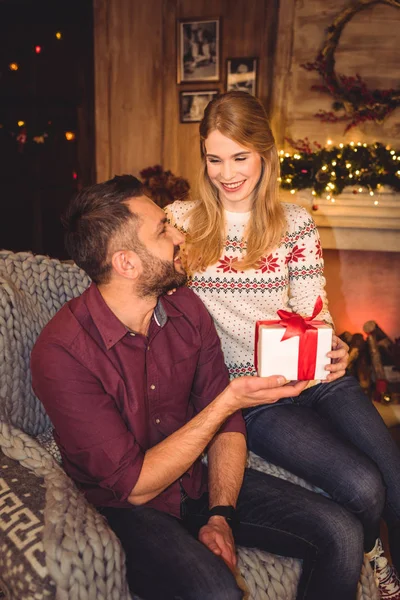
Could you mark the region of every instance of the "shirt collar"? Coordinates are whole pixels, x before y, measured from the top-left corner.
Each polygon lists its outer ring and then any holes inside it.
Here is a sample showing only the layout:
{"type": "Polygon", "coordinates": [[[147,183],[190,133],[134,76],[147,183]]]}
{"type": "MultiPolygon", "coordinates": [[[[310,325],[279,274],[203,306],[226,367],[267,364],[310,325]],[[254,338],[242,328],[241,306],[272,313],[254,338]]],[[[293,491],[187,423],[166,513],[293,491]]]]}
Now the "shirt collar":
{"type": "MultiPolygon", "coordinates": [[[[99,332],[107,349],[108,350],[123,338],[129,330],[116,316],[107,305],[99,291],[96,284],[92,283],[87,291],[86,303],[93,321],[99,332]]],[[[160,328],[164,327],[169,317],[179,317],[183,314],[170,303],[166,297],[160,297],[156,306],[153,314],[155,322],[160,328]]]]}

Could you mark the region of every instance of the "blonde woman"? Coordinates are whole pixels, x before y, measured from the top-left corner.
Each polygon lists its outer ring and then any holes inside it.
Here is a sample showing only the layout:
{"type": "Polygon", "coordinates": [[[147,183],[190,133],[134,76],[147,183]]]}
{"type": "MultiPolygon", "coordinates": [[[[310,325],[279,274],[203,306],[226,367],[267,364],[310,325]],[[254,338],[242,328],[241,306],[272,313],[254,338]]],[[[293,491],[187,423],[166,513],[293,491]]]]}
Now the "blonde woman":
{"type": "MultiPolygon", "coordinates": [[[[315,224],[306,210],[295,205],[280,203],[278,195],[279,157],[265,111],[259,100],[244,92],[233,91],[217,97],[208,105],[200,126],[200,146],[202,162],[197,201],[176,202],[166,208],[169,221],[186,233],[185,261],[191,279],[190,286],[202,299],[215,321],[231,377],[254,373],[254,331],[256,320],[277,319],[277,310],[286,309],[307,316],[311,315],[318,295],[323,299],[323,308],[318,318],[332,324],[327,304],[321,245],[315,224]]],[[[334,334],[333,347],[327,358],[327,376],[325,382],[314,382],[297,398],[280,400],[275,404],[247,410],[245,415],[249,449],[266,459],[295,473],[321,488],[337,503],[343,506],[360,520],[364,531],[364,549],[373,563],[382,598],[400,598],[400,584],[396,573],[382,556],[379,529],[382,506],[389,531],[390,549],[394,564],[400,568],[400,452],[392,440],[384,423],[353,377],[345,376],[347,346],[334,334]]]]}

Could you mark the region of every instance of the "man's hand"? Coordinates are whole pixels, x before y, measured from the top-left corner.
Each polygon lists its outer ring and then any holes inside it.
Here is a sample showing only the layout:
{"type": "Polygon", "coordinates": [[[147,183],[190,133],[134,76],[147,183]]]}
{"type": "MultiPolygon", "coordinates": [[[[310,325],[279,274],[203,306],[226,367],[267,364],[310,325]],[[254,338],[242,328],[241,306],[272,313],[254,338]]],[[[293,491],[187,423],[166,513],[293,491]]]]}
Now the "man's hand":
{"type": "Polygon", "coordinates": [[[199,541],[203,543],[211,552],[221,557],[235,575],[237,560],[235,545],[231,529],[224,517],[216,515],[211,517],[206,525],[201,528],[199,534],[199,541]]]}
{"type": "Polygon", "coordinates": [[[284,377],[279,375],[274,375],[267,377],[261,377],[245,376],[234,379],[219,397],[227,402],[236,410],[242,408],[247,408],[263,404],[274,403],[281,398],[298,396],[308,385],[308,381],[288,382],[284,377]]]}
{"type": "Polygon", "coordinates": [[[327,365],[325,368],[329,373],[323,383],[331,382],[345,375],[346,369],[348,363],[349,357],[349,348],[347,344],[337,336],[333,333],[332,342],[332,350],[326,355],[332,359],[331,364],[327,365]]]}

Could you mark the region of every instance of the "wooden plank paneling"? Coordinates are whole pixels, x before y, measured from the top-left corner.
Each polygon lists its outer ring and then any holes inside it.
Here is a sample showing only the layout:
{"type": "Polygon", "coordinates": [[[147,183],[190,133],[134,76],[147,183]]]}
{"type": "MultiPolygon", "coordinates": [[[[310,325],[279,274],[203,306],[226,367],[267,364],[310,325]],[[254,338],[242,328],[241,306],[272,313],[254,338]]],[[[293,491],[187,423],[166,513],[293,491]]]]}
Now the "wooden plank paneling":
{"type": "Polygon", "coordinates": [[[95,0],[95,66],[97,179],[102,180],[117,174],[129,172],[137,175],[142,166],[161,162],[162,130],[161,126],[163,77],[162,68],[162,0],[146,0],[146,2],[137,2],[133,0],[95,0]]]}
{"type": "Polygon", "coordinates": [[[198,123],[180,124],[179,107],[179,90],[225,89],[226,61],[227,57],[259,56],[258,94],[268,109],[271,93],[272,65],[276,31],[275,24],[279,0],[238,0],[234,3],[228,0],[147,0],[143,3],[132,0],[94,0],[95,24],[95,74],[97,178],[101,180],[123,172],[138,173],[142,168],[158,163],[189,180],[194,186],[199,166],[198,123]],[[206,18],[221,16],[221,80],[216,83],[187,83],[178,85],[176,75],[177,51],[177,18],[206,18]]]}

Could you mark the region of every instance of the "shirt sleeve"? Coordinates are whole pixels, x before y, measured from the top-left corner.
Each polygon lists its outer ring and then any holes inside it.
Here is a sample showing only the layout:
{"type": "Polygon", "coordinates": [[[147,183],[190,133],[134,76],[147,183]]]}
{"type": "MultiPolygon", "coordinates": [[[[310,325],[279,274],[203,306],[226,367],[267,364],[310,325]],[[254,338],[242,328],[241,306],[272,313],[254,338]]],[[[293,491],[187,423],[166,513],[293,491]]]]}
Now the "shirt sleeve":
{"type": "Polygon", "coordinates": [[[325,289],[324,265],[321,242],[317,228],[313,219],[304,208],[296,207],[297,213],[292,233],[293,242],[286,260],[288,265],[289,281],[289,305],[293,311],[303,316],[309,316],[313,313],[314,305],[319,295],[322,299],[323,307],[317,319],[325,321],[333,326],[333,321],[328,308],[327,295],[325,289]]]}
{"type": "MultiPolygon", "coordinates": [[[[192,388],[191,399],[198,413],[211,402],[226,388],[229,383],[229,373],[224,361],[220,340],[216,331],[212,318],[199,298],[192,293],[198,305],[199,324],[201,333],[202,341],[201,349],[196,372],[192,388]]],[[[221,427],[218,433],[229,432],[239,432],[246,436],[246,430],[241,411],[236,411],[221,427]]]]}
{"type": "Polygon", "coordinates": [[[53,424],[63,455],[67,458],[66,471],[71,466],[71,477],[86,486],[92,484],[112,491],[117,500],[125,502],[137,481],[143,464],[144,455],[140,447],[127,427],[113,398],[105,392],[99,380],[61,345],[49,342],[43,345],[39,342],[34,348],[31,359],[32,383],[33,390],[42,403],[53,424]]]}

